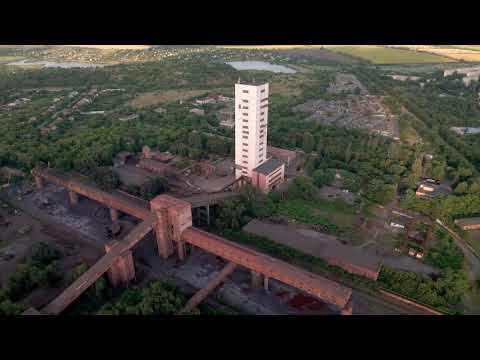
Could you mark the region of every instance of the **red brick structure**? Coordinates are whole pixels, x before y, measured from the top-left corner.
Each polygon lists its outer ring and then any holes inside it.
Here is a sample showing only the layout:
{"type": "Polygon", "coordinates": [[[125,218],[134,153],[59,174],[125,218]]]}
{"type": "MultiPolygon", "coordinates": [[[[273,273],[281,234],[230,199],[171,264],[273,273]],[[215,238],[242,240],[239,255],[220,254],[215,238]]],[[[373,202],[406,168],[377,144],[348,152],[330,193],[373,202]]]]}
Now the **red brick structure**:
{"type": "Polygon", "coordinates": [[[141,168],[155,173],[160,175],[161,176],[167,176],[173,173],[173,168],[169,165],[156,160],[148,159],[143,159],[141,160],[140,160],[137,166],[141,168]]]}
{"type": "Polygon", "coordinates": [[[267,157],[272,157],[281,161],[285,163],[287,167],[291,164],[291,163],[296,157],[296,152],[294,151],[289,150],[271,146],[267,146],[267,157]]]}
{"type": "Polygon", "coordinates": [[[159,254],[164,259],[168,258],[174,251],[174,242],[176,245],[179,257],[182,261],[185,256],[185,251],[184,242],[181,236],[186,229],[192,226],[192,219],[191,204],[185,201],[166,195],[161,195],[151,201],[151,210],[157,217],[157,221],[155,228],[157,239],[157,243],[159,254]]]}
{"type": "Polygon", "coordinates": [[[202,176],[208,177],[216,173],[216,166],[207,162],[202,162],[195,165],[194,170],[196,173],[202,176]]]}
{"type": "Polygon", "coordinates": [[[149,146],[144,146],[142,150],[143,156],[146,159],[150,159],[155,160],[166,163],[171,161],[172,159],[173,161],[174,156],[164,153],[157,151],[151,150],[149,146]]]}
{"type": "Polygon", "coordinates": [[[480,230],[480,217],[472,217],[474,218],[457,219],[455,220],[455,224],[456,224],[463,230],[480,230]]]}
{"type": "Polygon", "coordinates": [[[228,260],[231,264],[189,303],[196,304],[200,301],[232,272],[237,265],[252,270],[252,281],[256,286],[261,284],[262,278],[264,286],[268,286],[268,279],[272,278],[302,290],[324,301],[331,303],[347,312],[352,290],[344,286],[271,257],[204,231],[192,227],[191,203],[166,195],[161,195],[152,200],[150,204],[151,210],[140,209],[132,199],[119,198],[108,193],[71,179],[57,172],[54,175],[50,169],[35,170],[34,176],[65,186],[70,190],[96,200],[108,206],[133,215],[144,220],[120,241],[114,241],[105,247],[106,255],[77,279],[40,312],[47,314],[59,314],[101,276],[106,272],[113,285],[125,283],[135,278],[135,272],[132,249],[147,234],[153,229],[156,233],[158,250],[161,257],[168,258],[176,248],[180,261],[186,257],[185,244],[190,244],[228,260]]]}
{"type": "Polygon", "coordinates": [[[273,190],[280,184],[284,181],[285,169],[285,164],[275,159],[270,159],[265,162],[256,168],[252,170],[252,174],[251,181],[252,185],[260,189],[265,193],[267,193],[271,190],[273,190]]]}
{"type": "MultiPolygon", "coordinates": [[[[129,282],[135,278],[135,270],[133,258],[132,251],[128,251],[118,257],[106,273],[112,285],[117,286],[121,284],[125,284],[129,282]]],[[[111,251],[113,247],[118,246],[118,241],[113,241],[105,246],[105,250],[107,254],[111,251]]]]}

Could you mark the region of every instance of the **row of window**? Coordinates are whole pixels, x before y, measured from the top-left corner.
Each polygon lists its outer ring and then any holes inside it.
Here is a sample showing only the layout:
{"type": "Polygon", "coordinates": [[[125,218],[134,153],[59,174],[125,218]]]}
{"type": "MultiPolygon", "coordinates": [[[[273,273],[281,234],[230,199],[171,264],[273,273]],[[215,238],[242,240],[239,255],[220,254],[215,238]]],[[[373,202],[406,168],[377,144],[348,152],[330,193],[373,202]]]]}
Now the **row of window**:
{"type": "Polygon", "coordinates": [[[281,171],[282,169],[280,166],[278,169],[271,174],[270,173],[270,177],[272,180],[273,182],[273,180],[277,175],[281,175],[281,171]]]}
{"type": "Polygon", "coordinates": [[[264,98],[260,101],[263,102],[264,102],[268,100],[268,97],[264,98]]]}
{"type": "Polygon", "coordinates": [[[265,104],[261,106],[261,109],[268,107],[268,104],[265,104]]]}
{"type": "Polygon", "coordinates": [[[271,179],[273,180],[269,181],[269,185],[268,186],[270,187],[275,185],[280,182],[281,178],[281,174],[277,174],[279,175],[274,178],[276,179],[271,179]]]}

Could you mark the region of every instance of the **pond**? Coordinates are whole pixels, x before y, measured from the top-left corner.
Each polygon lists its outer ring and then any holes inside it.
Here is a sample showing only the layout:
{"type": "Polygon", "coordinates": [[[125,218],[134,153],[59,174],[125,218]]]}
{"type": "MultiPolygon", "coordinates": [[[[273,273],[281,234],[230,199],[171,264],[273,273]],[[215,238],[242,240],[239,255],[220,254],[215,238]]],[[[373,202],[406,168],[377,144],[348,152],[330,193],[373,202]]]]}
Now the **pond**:
{"type": "Polygon", "coordinates": [[[260,61],[235,61],[231,62],[227,62],[226,64],[230,65],[237,70],[255,70],[270,71],[276,73],[283,73],[292,74],[297,72],[293,69],[286,66],[281,65],[277,65],[266,62],[260,61]]]}
{"type": "Polygon", "coordinates": [[[102,67],[106,65],[100,64],[96,64],[76,62],[61,62],[39,61],[34,61],[28,62],[28,60],[19,60],[21,61],[11,62],[6,65],[21,66],[40,66],[43,68],[83,68],[102,67]]]}

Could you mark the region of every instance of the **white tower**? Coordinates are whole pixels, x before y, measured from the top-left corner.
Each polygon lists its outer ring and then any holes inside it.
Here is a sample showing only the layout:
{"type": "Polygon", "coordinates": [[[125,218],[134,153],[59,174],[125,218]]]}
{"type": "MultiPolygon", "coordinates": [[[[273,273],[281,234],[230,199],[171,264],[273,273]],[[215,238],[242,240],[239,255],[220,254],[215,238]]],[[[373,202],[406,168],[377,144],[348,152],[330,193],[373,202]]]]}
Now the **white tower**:
{"type": "Polygon", "coordinates": [[[267,145],[268,102],[269,90],[269,84],[267,83],[260,85],[250,85],[237,83],[235,86],[235,154],[236,178],[243,176],[251,177],[253,169],[266,161],[267,145]]]}

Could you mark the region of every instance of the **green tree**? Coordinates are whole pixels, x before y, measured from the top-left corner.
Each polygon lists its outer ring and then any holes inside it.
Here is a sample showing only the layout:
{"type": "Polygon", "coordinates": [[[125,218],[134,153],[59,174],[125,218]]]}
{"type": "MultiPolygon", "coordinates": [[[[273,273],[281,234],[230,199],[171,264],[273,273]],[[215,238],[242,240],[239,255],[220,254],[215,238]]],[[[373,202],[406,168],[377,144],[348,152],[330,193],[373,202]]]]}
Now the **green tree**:
{"type": "Polygon", "coordinates": [[[316,186],[321,187],[325,185],[330,185],[335,179],[335,170],[331,169],[317,169],[312,173],[313,180],[316,186]]]}
{"type": "Polygon", "coordinates": [[[302,147],[305,152],[308,153],[312,152],[314,148],[315,144],[314,138],[311,133],[307,132],[306,131],[303,135],[302,147]]]}
{"type": "Polygon", "coordinates": [[[313,183],[312,179],[303,176],[299,176],[294,179],[292,186],[291,184],[287,192],[288,198],[293,199],[297,199],[312,200],[316,198],[318,193],[318,189],[316,187],[313,183]]]}
{"type": "Polygon", "coordinates": [[[468,191],[468,183],[464,181],[462,182],[460,182],[455,188],[455,193],[458,194],[462,195],[467,193],[468,191]]]}

